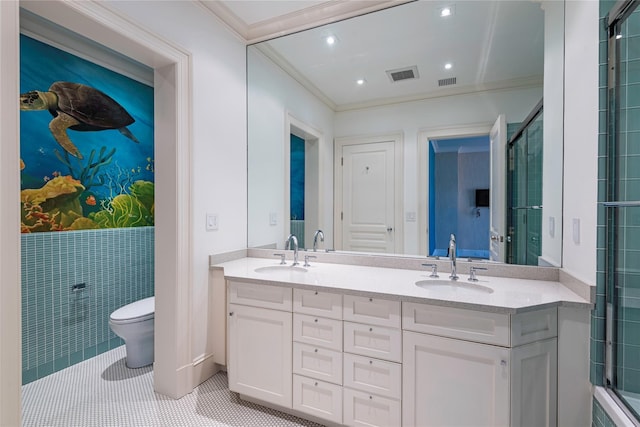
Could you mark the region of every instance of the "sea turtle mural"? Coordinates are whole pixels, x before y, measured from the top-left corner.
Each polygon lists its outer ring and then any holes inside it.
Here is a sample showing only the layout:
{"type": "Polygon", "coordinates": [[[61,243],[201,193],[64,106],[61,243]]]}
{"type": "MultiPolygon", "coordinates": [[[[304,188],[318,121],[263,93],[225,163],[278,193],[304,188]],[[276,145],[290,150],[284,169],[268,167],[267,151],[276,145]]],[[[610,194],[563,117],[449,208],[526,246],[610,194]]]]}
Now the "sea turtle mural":
{"type": "Polygon", "coordinates": [[[137,138],[126,128],[136,120],[117,102],[109,96],[97,89],[83,84],[59,81],[53,83],[47,92],[33,90],[20,95],[20,109],[25,111],[48,110],[54,118],[49,124],[49,128],[56,141],[70,154],[82,160],[83,156],[67,135],[67,129],[79,131],[98,131],[112,129],[117,129],[125,136],[137,143],[137,138]]]}

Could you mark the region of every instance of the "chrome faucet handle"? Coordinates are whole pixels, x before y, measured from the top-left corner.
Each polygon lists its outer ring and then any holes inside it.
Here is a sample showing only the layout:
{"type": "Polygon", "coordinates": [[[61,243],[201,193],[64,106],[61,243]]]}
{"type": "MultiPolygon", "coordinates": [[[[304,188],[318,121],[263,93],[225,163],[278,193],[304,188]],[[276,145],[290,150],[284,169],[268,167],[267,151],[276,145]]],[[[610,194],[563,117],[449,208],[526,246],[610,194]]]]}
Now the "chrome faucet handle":
{"type": "Polygon", "coordinates": [[[285,259],[286,255],[283,253],[274,253],[273,256],[280,256],[281,258],[280,265],[285,265],[286,263],[285,259]]]}
{"type": "Polygon", "coordinates": [[[479,267],[471,266],[470,269],[470,275],[468,280],[473,282],[477,282],[479,280],[476,276],[476,271],[481,270],[487,270],[487,268],[483,267],[479,267]]]}
{"type": "Polygon", "coordinates": [[[437,278],[440,276],[437,273],[437,264],[427,264],[429,263],[420,265],[427,267],[431,267],[432,270],[430,276],[428,277],[437,278]]]}
{"type": "Polygon", "coordinates": [[[309,260],[311,258],[317,258],[316,256],[310,255],[305,255],[304,259],[304,263],[303,266],[306,267],[310,267],[309,260]]]}

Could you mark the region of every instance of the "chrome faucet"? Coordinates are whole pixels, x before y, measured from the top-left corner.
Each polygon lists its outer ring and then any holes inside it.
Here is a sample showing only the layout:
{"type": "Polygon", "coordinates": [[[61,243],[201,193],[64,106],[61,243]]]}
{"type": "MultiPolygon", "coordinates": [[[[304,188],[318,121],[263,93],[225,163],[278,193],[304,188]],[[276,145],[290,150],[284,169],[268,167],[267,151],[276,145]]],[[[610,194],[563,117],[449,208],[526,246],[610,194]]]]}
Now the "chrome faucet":
{"type": "Polygon", "coordinates": [[[313,240],[313,251],[316,252],[317,248],[317,241],[318,237],[320,237],[320,241],[323,242],[324,242],[324,235],[323,231],[319,229],[315,232],[313,240]]]}
{"type": "Polygon", "coordinates": [[[450,235],[449,250],[449,258],[451,261],[451,275],[448,277],[452,280],[458,280],[456,260],[456,239],[453,233],[450,235]]]}
{"type": "Polygon", "coordinates": [[[291,242],[293,247],[294,253],[293,264],[291,265],[295,266],[299,264],[298,261],[298,242],[296,237],[294,234],[290,234],[287,239],[285,243],[285,250],[288,250],[291,242]]]}

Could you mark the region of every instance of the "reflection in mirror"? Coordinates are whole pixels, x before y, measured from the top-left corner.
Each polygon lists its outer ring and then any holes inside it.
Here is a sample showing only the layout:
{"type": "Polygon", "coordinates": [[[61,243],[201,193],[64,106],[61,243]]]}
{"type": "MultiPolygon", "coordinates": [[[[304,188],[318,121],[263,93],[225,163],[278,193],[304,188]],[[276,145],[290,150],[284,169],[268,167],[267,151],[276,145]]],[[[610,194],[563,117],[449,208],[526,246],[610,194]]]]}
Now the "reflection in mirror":
{"type": "Polygon", "coordinates": [[[491,255],[490,241],[508,262],[509,235],[506,224],[507,212],[493,197],[500,194],[506,204],[508,174],[489,159],[496,158],[506,166],[507,140],[544,97],[542,204],[537,260],[528,263],[559,266],[561,249],[562,107],[563,4],[557,1],[458,1],[449,17],[440,17],[439,2],[417,1],[249,46],[247,51],[248,101],[248,247],[283,247],[288,234],[297,234],[301,248],[311,249],[316,230],[324,230],[324,248],[412,255],[437,255],[446,249],[442,236],[457,235],[458,247],[474,258],[501,260],[491,255]],[[494,150],[487,142],[498,117],[503,117],[504,128],[494,150]],[[490,206],[476,204],[476,191],[490,189],[490,206]],[[502,218],[505,222],[492,239],[490,218],[502,218]],[[452,141],[483,140],[472,148],[452,141]],[[336,39],[331,46],[324,41],[329,34],[336,39]],[[304,161],[304,173],[293,164],[304,161]]]}

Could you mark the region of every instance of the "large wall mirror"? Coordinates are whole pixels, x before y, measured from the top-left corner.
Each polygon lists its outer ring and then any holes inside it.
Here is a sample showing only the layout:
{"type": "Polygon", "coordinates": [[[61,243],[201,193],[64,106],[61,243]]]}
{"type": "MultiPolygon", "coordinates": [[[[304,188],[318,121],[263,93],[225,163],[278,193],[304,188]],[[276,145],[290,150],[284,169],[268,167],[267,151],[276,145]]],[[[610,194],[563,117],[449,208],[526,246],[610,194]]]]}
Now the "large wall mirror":
{"type": "Polygon", "coordinates": [[[248,46],[248,247],[283,248],[288,234],[297,235],[300,248],[343,251],[428,256],[445,255],[450,236],[455,233],[460,257],[523,264],[561,266],[562,190],[564,1],[493,0],[454,1],[416,1],[248,46]],[[321,230],[325,240],[319,239],[317,230],[321,230]]]}

